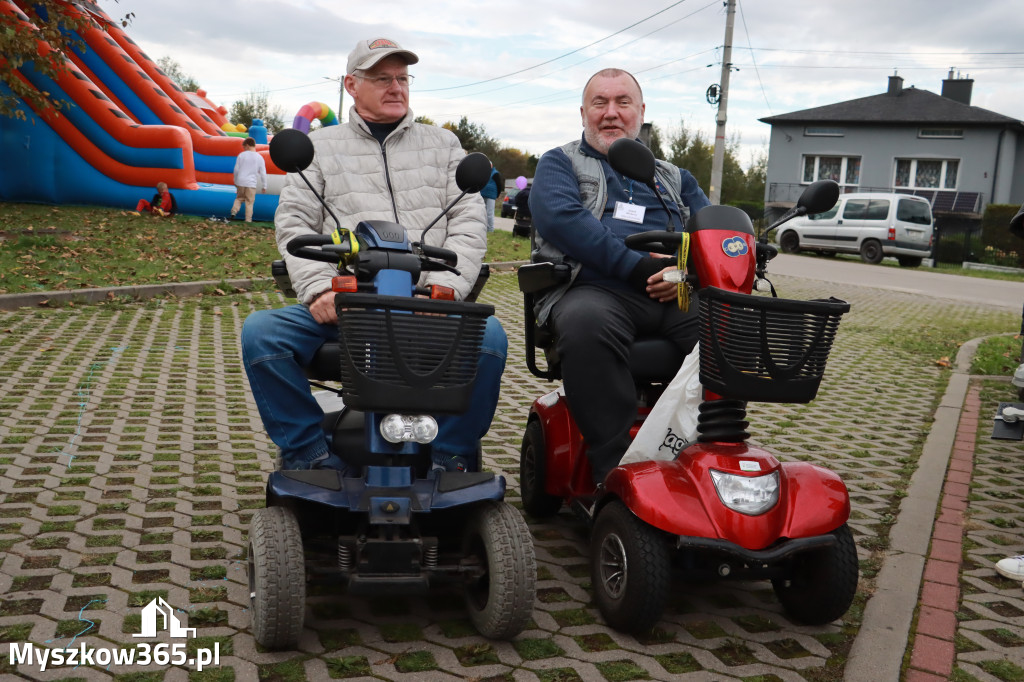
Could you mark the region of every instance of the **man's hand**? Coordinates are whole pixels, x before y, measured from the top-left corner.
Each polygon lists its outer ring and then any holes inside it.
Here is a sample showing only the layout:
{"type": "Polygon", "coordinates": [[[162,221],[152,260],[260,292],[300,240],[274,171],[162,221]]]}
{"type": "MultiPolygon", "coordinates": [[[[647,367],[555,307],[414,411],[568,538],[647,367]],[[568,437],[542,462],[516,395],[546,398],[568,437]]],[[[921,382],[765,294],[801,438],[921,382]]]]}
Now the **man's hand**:
{"type": "Polygon", "coordinates": [[[337,324],[337,313],[335,305],[335,299],[336,293],[332,291],[327,291],[316,298],[310,305],[310,312],[315,320],[321,324],[337,324]]]}
{"type": "Polygon", "coordinates": [[[677,300],[677,283],[664,281],[664,276],[666,272],[678,270],[677,266],[669,266],[648,278],[647,283],[646,291],[651,298],[663,303],[677,300]]]}
{"type": "Polygon", "coordinates": [[[645,257],[634,267],[627,280],[633,289],[642,291],[654,299],[663,302],[675,298],[675,288],[673,284],[664,282],[662,274],[668,270],[675,269],[674,260],[669,258],[653,255],[645,257]]]}

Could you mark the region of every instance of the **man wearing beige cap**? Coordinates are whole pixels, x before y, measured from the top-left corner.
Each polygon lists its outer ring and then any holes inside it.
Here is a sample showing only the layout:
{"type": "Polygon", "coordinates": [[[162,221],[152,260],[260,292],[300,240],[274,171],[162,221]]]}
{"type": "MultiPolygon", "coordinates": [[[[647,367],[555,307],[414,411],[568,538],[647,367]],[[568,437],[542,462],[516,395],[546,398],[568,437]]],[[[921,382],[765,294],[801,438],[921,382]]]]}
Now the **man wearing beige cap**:
{"type": "MultiPolygon", "coordinates": [[[[407,67],[420,61],[417,55],[385,37],[359,41],[348,58],[344,87],[354,100],[347,123],[322,128],[310,134],[316,156],[304,175],[323,196],[345,228],[354,228],[360,220],[386,220],[406,226],[410,241],[420,241],[423,230],[461,193],[455,182],[455,168],[465,155],[455,134],[440,127],[414,122],[408,101],[412,79],[407,67]]],[[[311,393],[301,367],[325,341],[338,339],[337,318],[331,282],[336,270],[331,265],[290,256],[284,246],[298,234],[330,233],[335,227],[315,196],[297,174],[290,174],[282,191],[275,219],[277,242],[301,305],[255,312],[246,319],[242,333],[243,362],[263,421],[272,440],[280,447],[285,469],[346,468],[336,453],[331,452],[321,430],[322,413],[311,393]]],[[[433,444],[434,462],[447,468],[477,468],[479,441],[488,430],[496,406],[507,347],[507,337],[496,317],[488,319],[472,406],[468,414],[438,417],[439,433],[433,444]]],[[[458,274],[428,271],[422,275],[418,284],[450,286],[460,300],[469,294],[477,278],[487,245],[483,205],[479,195],[469,195],[459,202],[426,233],[426,243],[444,247],[458,253],[458,274]]]]}

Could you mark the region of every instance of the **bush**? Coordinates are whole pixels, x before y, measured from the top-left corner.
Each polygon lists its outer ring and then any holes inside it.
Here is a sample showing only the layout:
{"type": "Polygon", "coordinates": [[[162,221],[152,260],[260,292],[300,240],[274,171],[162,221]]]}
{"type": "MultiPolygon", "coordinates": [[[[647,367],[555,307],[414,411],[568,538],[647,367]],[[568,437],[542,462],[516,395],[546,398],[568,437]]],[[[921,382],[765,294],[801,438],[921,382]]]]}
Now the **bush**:
{"type": "Polygon", "coordinates": [[[764,216],[764,201],[742,200],[732,201],[727,204],[738,208],[743,211],[754,221],[761,220],[764,216]]]}
{"type": "Polygon", "coordinates": [[[986,207],[982,220],[982,228],[973,249],[979,261],[983,263],[1012,267],[1024,267],[1024,241],[1009,232],[1009,220],[1019,211],[1019,206],[1008,204],[991,204],[986,207]]]}

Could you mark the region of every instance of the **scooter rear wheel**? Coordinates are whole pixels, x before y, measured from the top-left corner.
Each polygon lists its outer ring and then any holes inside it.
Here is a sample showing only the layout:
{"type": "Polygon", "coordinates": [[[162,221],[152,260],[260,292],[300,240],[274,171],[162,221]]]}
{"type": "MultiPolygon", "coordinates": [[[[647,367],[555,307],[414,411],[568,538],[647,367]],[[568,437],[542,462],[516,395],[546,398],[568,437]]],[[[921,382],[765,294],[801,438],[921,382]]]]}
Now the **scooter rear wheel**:
{"type": "Polygon", "coordinates": [[[466,586],[466,602],[472,622],[481,635],[490,639],[507,640],[519,634],[527,625],[532,615],[535,594],[536,572],[536,560],[531,534],[520,512],[505,501],[486,501],[473,510],[473,517],[467,525],[464,546],[465,556],[476,557],[484,572],[466,586]]]}
{"type": "Polygon", "coordinates": [[[646,633],[660,620],[667,597],[670,579],[670,555],[666,538],[661,532],[637,518],[622,502],[617,500],[610,503],[599,512],[591,538],[590,562],[592,583],[597,604],[607,623],[616,630],[628,633],[646,633]]]}
{"type": "Polygon", "coordinates": [[[545,493],[546,479],[546,451],[542,424],[535,417],[528,424],[522,441],[520,463],[520,485],[523,508],[532,517],[540,519],[547,518],[557,513],[563,504],[561,498],[545,493]]]}
{"type": "Polygon", "coordinates": [[[300,528],[294,512],[286,507],[271,507],[256,510],[250,524],[247,568],[250,597],[251,627],[253,636],[260,645],[269,649],[291,649],[298,643],[304,620],[306,590],[304,556],[300,528]]]}
{"type": "Polygon", "coordinates": [[[844,524],[832,532],[838,541],[835,546],[803,553],[794,558],[789,576],[772,580],[774,590],[788,616],[802,624],[819,625],[831,622],[845,614],[855,597],[859,574],[859,567],[856,545],[848,525],[844,524]]]}

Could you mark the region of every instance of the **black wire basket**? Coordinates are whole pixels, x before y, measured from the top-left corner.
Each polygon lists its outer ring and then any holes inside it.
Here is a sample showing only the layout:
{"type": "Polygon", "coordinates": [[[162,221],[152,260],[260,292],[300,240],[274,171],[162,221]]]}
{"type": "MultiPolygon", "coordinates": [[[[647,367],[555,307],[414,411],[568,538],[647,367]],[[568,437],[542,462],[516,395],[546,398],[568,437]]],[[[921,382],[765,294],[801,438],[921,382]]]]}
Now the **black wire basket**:
{"type": "Polygon", "coordinates": [[[361,294],[344,294],[336,297],[341,353],[342,396],[346,405],[361,411],[406,413],[457,414],[469,409],[487,317],[494,314],[494,306],[472,303],[361,294]]]}
{"type": "Polygon", "coordinates": [[[740,294],[712,287],[700,289],[700,380],[704,388],[725,398],[763,402],[807,403],[816,396],[842,314],[849,311],[851,305],[838,299],[801,301],[740,294]]]}

